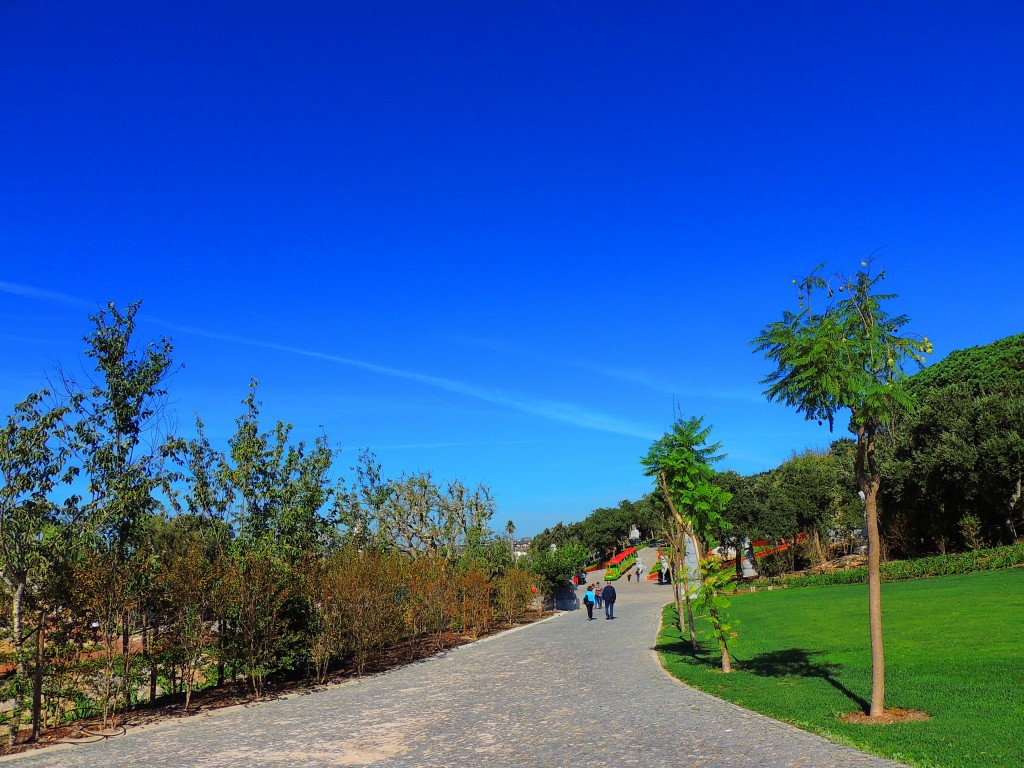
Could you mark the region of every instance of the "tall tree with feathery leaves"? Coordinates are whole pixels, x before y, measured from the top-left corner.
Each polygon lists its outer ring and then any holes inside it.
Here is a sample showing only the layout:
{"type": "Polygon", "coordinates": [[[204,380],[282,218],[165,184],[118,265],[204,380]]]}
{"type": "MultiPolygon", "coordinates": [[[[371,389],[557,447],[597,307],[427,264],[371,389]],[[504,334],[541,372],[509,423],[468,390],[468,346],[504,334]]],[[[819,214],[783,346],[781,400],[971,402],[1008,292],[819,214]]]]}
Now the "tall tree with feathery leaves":
{"type": "Polygon", "coordinates": [[[912,360],[920,364],[932,348],[930,340],[902,333],[910,318],[904,315],[891,316],[883,305],[895,296],[876,292],[886,272],[872,273],[870,259],[852,276],[821,277],[822,263],[805,279],[792,281],[798,286],[798,313],[784,312],[782,320],[768,324],[751,343],[778,367],[763,381],[767,398],[794,407],[809,420],[827,421],[831,431],[837,413],[847,409],[851,412],[851,429],[858,435],[855,468],[857,486],[864,501],[869,543],[869,614],[872,666],[871,718],[884,715],[885,675],[881,612],[880,545],[877,514],[877,495],[882,480],[876,455],[876,434],[899,415],[913,410],[914,401],[903,386],[905,365],[912,360]],[[824,293],[825,305],[821,309],[812,302],[824,293]]]}

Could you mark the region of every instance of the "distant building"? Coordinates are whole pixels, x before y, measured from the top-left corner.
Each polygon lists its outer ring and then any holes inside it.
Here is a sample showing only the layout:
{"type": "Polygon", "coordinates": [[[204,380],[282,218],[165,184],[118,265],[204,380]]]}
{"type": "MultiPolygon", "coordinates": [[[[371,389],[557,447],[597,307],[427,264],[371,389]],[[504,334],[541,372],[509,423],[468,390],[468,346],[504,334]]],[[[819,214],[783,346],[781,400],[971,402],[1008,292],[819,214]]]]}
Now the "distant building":
{"type": "Polygon", "coordinates": [[[524,537],[522,538],[517,538],[513,539],[513,548],[514,554],[517,559],[526,555],[529,551],[530,545],[532,541],[532,537],[524,537]]]}

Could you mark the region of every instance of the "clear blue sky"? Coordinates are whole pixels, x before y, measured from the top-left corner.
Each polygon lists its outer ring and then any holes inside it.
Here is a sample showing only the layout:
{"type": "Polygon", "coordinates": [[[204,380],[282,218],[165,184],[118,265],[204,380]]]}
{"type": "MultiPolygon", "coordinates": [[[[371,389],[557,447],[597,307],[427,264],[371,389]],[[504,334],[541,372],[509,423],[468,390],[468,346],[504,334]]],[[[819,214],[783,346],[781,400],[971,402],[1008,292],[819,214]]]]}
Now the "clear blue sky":
{"type": "Polygon", "coordinates": [[[729,454],[725,466],[747,473],[773,468],[795,450],[825,446],[835,436],[760,395],[768,364],[747,345],[758,330],[796,304],[791,280],[822,262],[848,273],[874,250],[912,330],[934,340],[935,357],[1024,330],[1024,6],[1017,2],[828,3],[416,2],[99,2],[0,4],[0,403],[5,413],[60,363],[78,367],[90,312],[109,301],[143,300],[142,337],[172,336],[181,370],[169,384],[178,425],[186,433],[198,411],[223,447],[251,376],[260,380],[265,417],[293,422],[299,438],[313,439],[322,427],[340,448],[343,475],[362,446],[374,449],[391,476],[413,469],[490,485],[500,504],[496,524],[511,518],[524,534],[649,491],[637,460],[680,412],[705,416],[729,454]]]}

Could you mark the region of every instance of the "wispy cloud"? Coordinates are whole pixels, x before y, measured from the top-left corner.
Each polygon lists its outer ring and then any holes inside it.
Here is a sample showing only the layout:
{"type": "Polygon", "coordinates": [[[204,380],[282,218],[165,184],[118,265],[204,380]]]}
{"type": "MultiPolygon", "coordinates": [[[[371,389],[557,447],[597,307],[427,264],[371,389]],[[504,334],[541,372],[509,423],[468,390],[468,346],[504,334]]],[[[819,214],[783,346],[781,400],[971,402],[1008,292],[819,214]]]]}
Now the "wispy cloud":
{"type": "Polygon", "coordinates": [[[658,436],[650,429],[609,415],[590,410],[575,404],[524,396],[502,390],[450,379],[376,364],[323,352],[204,330],[150,317],[149,321],[158,323],[171,330],[230,343],[260,348],[332,362],[393,378],[408,380],[441,390],[458,394],[550,420],[599,431],[646,439],[654,439],[658,436]]]}
{"type": "Polygon", "coordinates": [[[62,293],[4,281],[0,281],[0,292],[16,295],[28,298],[38,299],[67,306],[91,310],[95,311],[99,305],[95,302],[91,302],[62,293]]]}
{"type": "MultiPolygon", "coordinates": [[[[138,319],[154,323],[173,331],[238,345],[254,347],[331,362],[393,378],[411,381],[433,388],[461,395],[548,420],[592,430],[649,440],[655,439],[658,435],[650,428],[613,416],[588,409],[576,404],[526,396],[498,389],[386,366],[318,351],[206,330],[147,315],[139,315],[138,319]]],[[[0,291],[73,306],[95,308],[95,304],[63,294],[0,281],[0,291]]]]}
{"type": "Polygon", "coordinates": [[[480,447],[493,447],[523,445],[535,445],[544,442],[540,440],[512,440],[510,441],[487,441],[453,442],[416,443],[396,444],[370,444],[369,447],[375,450],[411,450],[480,447]]]}
{"type": "Polygon", "coordinates": [[[733,387],[732,388],[684,387],[669,382],[663,377],[643,369],[602,366],[586,361],[561,358],[555,359],[545,357],[507,343],[467,336],[450,336],[451,340],[490,351],[549,364],[556,364],[573,367],[590,373],[636,385],[649,390],[674,396],[680,400],[695,398],[745,402],[761,402],[763,397],[758,389],[733,387]]]}

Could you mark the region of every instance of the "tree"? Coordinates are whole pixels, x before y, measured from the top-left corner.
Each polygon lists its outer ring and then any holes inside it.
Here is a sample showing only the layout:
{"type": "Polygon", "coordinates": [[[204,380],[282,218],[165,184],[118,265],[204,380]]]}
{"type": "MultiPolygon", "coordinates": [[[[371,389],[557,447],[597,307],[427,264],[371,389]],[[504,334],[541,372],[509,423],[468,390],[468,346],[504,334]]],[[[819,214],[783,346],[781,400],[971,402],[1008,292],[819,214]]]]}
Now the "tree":
{"type": "MultiPolygon", "coordinates": [[[[209,489],[228,485],[228,498],[234,502],[233,531],[241,547],[247,548],[268,546],[291,563],[297,562],[305,554],[325,545],[336,532],[335,510],[329,504],[336,491],[327,478],[335,456],[325,436],[318,437],[310,449],[304,442],[291,443],[292,425],[278,420],[272,430],[262,431],[260,424],[260,403],[256,398],[258,383],[252,380],[244,403],[246,410],[236,421],[236,431],[229,441],[229,461],[215,457],[221,476],[221,486],[213,485],[195,498],[208,504],[225,497],[221,491],[209,496],[209,489]]],[[[203,468],[201,464],[193,467],[193,474],[203,468]]],[[[201,489],[194,485],[194,495],[201,489]]]]}
{"type": "MultiPolygon", "coordinates": [[[[45,390],[32,394],[16,405],[0,432],[0,541],[0,574],[10,595],[11,617],[11,640],[16,661],[11,741],[16,740],[20,717],[28,691],[26,637],[23,627],[23,610],[28,589],[39,585],[54,552],[60,509],[49,497],[56,487],[71,482],[77,473],[77,467],[68,465],[69,452],[64,439],[66,430],[64,420],[70,411],[70,406],[50,407],[44,405],[50,393],[45,390]]],[[[39,706],[33,706],[33,739],[39,735],[39,706]]],[[[41,676],[41,659],[37,658],[37,677],[41,676]]],[[[41,618],[35,631],[43,632],[41,618]]]]}
{"type": "Polygon", "coordinates": [[[730,526],[728,536],[722,536],[732,544],[736,552],[736,579],[741,578],[743,569],[743,545],[745,541],[752,540],[765,534],[760,524],[764,502],[759,493],[758,476],[744,476],[732,471],[717,474],[716,482],[732,495],[723,512],[723,516],[730,526]]]}
{"type": "Polygon", "coordinates": [[[348,508],[340,515],[352,531],[359,528],[359,539],[384,547],[391,547],[411,558],[438,553],[453,562],[461,548],[483,541],[489,532],[488,525],[496,510],[496,504],[489,489],[481,484],[472,489],[459,480],[437,483],[429,472],[404,474],[396,480],[381,481],[372,472],[375,466],[372,461],[365,464],[371,470],[360,478],[373,484],[348,494],[348,508]]]}
{"type": "Polygon", "coordinates": [[[880,717],[884,711],[884,657],[881,614],[880,545],[876,497],[882,480],[876,453],[876,433],[898,415],[913,410],[913,401],[903,386],[905,364],[911,360],[920,363],[932,347],[928,339],[901,334],[909,320],[905,315],[891,316],[883,305],[894,296],[877,293],[878,284],[886,276],[884,271],[872,276],[870,262],[862,262],[862,269],[850,278],[837,275],[830,281],[820,276],[823,264],[798,283],[798,313],[784,312],[782,320],[768,324],[752,342],[778,368],[762,381],[767,398],[794,407],[809,420],[827,421],[831,430],[837,413],[848,409],[851,414],[851,426],[857,437],[855,471],[859,492],[863,495],[869,542],[869,606],[872,666],[871,717],[880,717]],[[827,302],[822,310],[816,312],[811,300],[824,290],[827,302]]]}
{"type": "Polygon", "coordinates": [[[524,564],[526,570],[538,576],[545,596],[549,598],[570,582],[573,576],[585,566],[589,558],[589,554],[583,546],[575,542],[570,542],[553,550],[549,548],[541,549],[532,549],[524,564]]]}
{"type": "MultiPolygon", "coordinates": [[[[716,534],[729,526],[722,515],[731,495],[714,482],[715,473],[711,465],[721,459],[721,443],[707,444],[712,426],[703,426],[703,416],[686,419],[678,418],[669,431],[652,445],[647,455],[641,459],[646,474],[654,476],[675,521],[692,543],[702,575],[701,597],[720,649],[723,674],[731,672],[731,660],[727,644],[731,629],[721,616],[721,610],[727,605],[719,598],[731,577],[721,573],[721,560],[707,551],[714,546],[716,534]]],[[[687,621],[691,627],[693,622],[690,589],[685,594],[687,621]]],[[[680,632],[685,631],[680,615],[680,632]]]]}
{"type": "Polygon", "coordinates": [[[223,571],[225,567],[223,521],[183,513],[168,520],[159,519],[156,540],[156,587],[160,598],[157,602],[164,624],[162,650],[172,669],[181,673],[171,677],[179,679],[185,690],[184,710],[189,710],[193,691],[199,683],[204,658],[211,635],[207,619],[221,607],[218,598],[223,595],[223,571]]]}
{"type": "MultiPolygon", "coordinates": [[[[93,548],[97,550],[93,563],[103,563],[102,568],[111,571],[92,583],[100,590],[115,589],[97,596],[112,621],[120,622],[122,657],[118,680],[121,695],[129,704],[135,692],[130,666],[133,646],[129,639],[142,613],[141,600],[151,574],[152,561],[145,551],[148,520],[160,505],[156,493],[169,487],[175,476],[165,466],[171,441],[164,441],[158,430],[167,394],[163,386],[172,369],[171,344],[167,337],[138,348],[135,337],[135,318],[141,302],[135,302],[122,311],[112,303],[91,318],[95,329],[84,339],[88,345],[85,354],[95,362],[96,378],[88,377],[82,384],[64,375],[64,385],[73,398],[78,419],[74,427],[73,445],[89,482],[83,510],[88,521],[93,548]]],[[[113,637],[116,628],[107,625],[103,630],[113,637]]]]}
{"type": "Polygon", "coordinates": [[[958,523],[965,514],[976,514],[982,524],[981,536],[991,542],[1013,543],[1024,520],[1024,499],[1020,490],[1024,482],[1024,333],[982,346],[959,350],[910,377],[906,385],[917,401],[916,411],[900,420],[899,428],[879,443],[880,461],[886,481],[881,500],[890,522],[900,522],[902,526],[886,524],[887,544],[908,552],[946,550],[947,544],[956,546],[958,523]],[[906,535],[897,538],[901,526],[906,535]],[[900,520],[891,521],[893,511],[900,520]]]}

